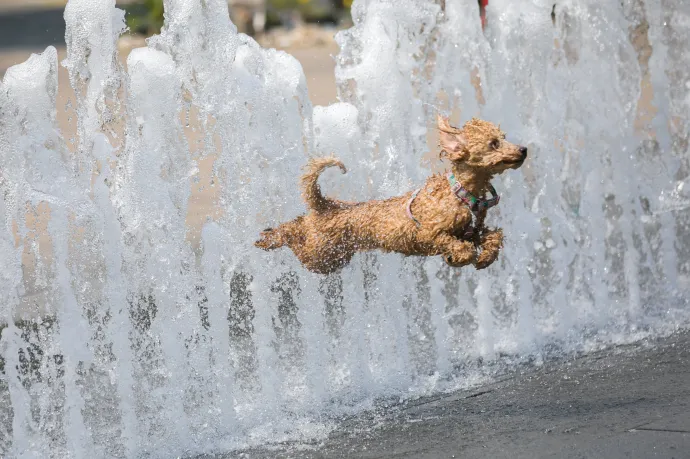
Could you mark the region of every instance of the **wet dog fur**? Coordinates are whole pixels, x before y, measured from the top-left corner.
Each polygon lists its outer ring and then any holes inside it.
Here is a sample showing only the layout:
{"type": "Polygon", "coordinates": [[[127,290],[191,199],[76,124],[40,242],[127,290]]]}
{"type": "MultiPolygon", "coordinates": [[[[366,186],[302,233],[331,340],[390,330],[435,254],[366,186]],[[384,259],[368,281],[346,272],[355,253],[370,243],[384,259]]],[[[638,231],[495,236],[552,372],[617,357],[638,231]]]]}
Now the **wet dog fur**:
{"type": "MultiPolygon", "coordinates": [[[[474,236],[469,240],[463,239],[465,228],[472,223],[472,214],[469,208],[453,194],[445,174],[436,174],[429,177],[411,205],[412,214],[420,223],[419,227],[407,214],[406,207],[413,191],[388,199],[354,203],[336,200],[322,195],[318,182],[319,174],[328,167],[338,167],[345,173],[345,166],[335,157],[311,159],[301,180],[302,196],[309,210],[307,214],[263,232],[254,245],[265,250],[272,250],[285,246],[289,247],[305,267],[315,273],[328,274],[339,270],[348,263],[356,252],[375,250],[420,256],[441,256],[449,266],[459,267],[472,264],[478,269],[486,268],[496,260],[502,247],[503,234],[501,229],[489,229],[484,224],[487,211],[483,209],[476,218],[474,236]]],[[[475,196],[482,197],[489,191],[490,181],[494,176],[507,170],[520,168],[526,158],[527,148],[505,141],[505,132],[490,122],[473,118],[460,129],[450,126],[447,119],[439,116],[437,123],[440,139],[441,156],[446,156],[450,160],[452,172],[465,189],[475,196]]]]}

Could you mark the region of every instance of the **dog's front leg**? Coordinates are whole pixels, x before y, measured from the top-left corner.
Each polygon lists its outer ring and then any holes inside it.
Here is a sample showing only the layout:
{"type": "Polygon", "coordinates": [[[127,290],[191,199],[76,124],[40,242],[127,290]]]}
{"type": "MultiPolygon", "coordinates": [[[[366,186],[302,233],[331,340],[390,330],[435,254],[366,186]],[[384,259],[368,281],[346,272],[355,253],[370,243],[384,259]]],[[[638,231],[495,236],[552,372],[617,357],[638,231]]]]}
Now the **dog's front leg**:
{"type": "Polygon", "coordinates": [[[503,244],[503,235],[502,230],[499,229],[495,230],[485,230],[481,236],[479,247],[481,251],[475,262],[475,266],[477,270],[485,269],[493,263],[497,259],[503,244]]]}
{"type": "Polygon", "coordinates": [[[436,237],[435,242],[439,251],[442,255],[445,262],[452,267],[461,267],[474,263],[476,256],[476,250],[474,244],[471,242],[459,240],[451,235],[443,233],[436,237]]]}

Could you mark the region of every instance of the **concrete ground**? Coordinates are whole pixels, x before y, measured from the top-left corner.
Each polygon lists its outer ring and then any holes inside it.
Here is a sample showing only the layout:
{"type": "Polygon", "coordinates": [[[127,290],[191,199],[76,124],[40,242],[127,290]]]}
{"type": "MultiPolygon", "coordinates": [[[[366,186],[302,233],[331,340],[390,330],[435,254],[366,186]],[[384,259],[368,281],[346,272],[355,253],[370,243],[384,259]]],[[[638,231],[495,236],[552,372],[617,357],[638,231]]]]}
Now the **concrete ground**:
{"type": "Polygon", "coordinates": [[[202,459],[257,458],[493,458],[529,459],[542,458],[656,458],[677,459],[690,458],[690,332],[685,331],[666,338],[607,350],[578,358],[548,363],[538,368],[524,368],[493,383],[471,390],[422,399],[347,420],[320,445],[283,445],[277,449],[253,450],[230,455],[206,456],[202,459]]]}

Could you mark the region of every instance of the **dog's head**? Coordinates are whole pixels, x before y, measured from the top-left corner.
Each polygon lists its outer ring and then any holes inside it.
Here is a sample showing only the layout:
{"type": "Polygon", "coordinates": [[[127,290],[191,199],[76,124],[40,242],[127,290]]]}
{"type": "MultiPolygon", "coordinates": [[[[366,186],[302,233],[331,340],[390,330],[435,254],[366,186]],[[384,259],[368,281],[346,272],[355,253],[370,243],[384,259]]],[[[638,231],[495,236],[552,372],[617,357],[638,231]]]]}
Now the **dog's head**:
{"type": "Polygon", "coordinates": [[[467,122],[461,130],[450,125],[447,119],[438,115],[438,128],[440,135],[441,156],[446,155],[450,161],[475,169],[482,169],[492,174],[497,174],[509,169],[517,169],[523,164],[527,156],[527,148],[522,146],[513,144],[505,140],[505,133],[492,123],[474,118],[467,122]]]}

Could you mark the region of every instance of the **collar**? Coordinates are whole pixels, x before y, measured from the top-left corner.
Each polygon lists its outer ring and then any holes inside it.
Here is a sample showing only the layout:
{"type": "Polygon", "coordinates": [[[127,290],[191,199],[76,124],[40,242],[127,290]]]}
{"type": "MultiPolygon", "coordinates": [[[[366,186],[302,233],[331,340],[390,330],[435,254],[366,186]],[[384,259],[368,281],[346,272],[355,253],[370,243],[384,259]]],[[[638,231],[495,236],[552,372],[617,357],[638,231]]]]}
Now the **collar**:
{"type": "Polygon", "coordinates": [[[492,197],[487,199],[485,198],[479,199],[474,196],[462,186],[462,184],[457,180],[452,172],[448,172],[447,177],[453,193],[457,198],[468,206],[473,213],[477,213],[483,209],[487,209],[497,205],[500,201],[500,197],[496,192],[495,188],[489,183],[489,191],[492,197]]]}

